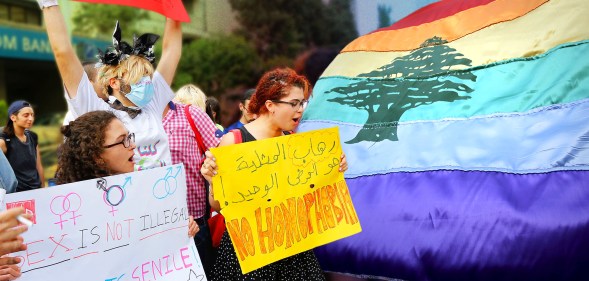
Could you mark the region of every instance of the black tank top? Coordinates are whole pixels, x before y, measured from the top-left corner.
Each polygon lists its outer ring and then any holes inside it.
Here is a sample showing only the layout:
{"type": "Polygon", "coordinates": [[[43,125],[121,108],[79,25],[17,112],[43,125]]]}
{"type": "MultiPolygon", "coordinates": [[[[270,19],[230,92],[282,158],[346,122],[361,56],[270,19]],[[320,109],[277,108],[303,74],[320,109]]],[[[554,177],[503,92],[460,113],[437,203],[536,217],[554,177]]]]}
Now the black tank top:
{"type": "Polygon", "coordinates": [[[37,135],[33,132],[25,130],[26,141],[24,142],[20,141],[17,136],[10,137],[2,132],[1,138],[5,140],[7,149],[6,156],[13,170],[18,181],[16,192],[26,191],[38,188],[41,186],[40,177],[36,166],[37,160],[37,147],[38,139],[37,135]]]}
{"type": "MultiPolygon", "coordinates": [[[[241,133],[242,137],[242,142],[256,141],[256,138],[252,135],[247,130],[244,125],[243,127],[238,128],[241,133]]],[[[283,132],[285,135],[289,135],[291,133],[287,131],[283,131],[283,132]]]]}

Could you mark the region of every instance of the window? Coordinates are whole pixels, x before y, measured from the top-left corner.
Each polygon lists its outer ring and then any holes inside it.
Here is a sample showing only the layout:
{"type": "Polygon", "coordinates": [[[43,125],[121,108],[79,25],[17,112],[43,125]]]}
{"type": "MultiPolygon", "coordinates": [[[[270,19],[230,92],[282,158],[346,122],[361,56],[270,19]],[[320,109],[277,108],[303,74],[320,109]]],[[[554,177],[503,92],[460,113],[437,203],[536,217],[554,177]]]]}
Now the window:
{"type": "Polygon", "coordinates": [[[24,23],[26,22],[26,17],[25,10],[23,7],[15,6],[11,6],[10,9],[10,20],[15,22],[24,23]]]}
{"type": "Polygon", "coordinates": [[[24,5],[19,5],[10,3],[0,3],[0,20],[6,20],[19,23],[23,23],[28,24],[40,26],[41,24],[41,11],[38,7],[36,3],[29,5],[25,5],[26,3],[21,3],[24,5]]]}
{"type": "Polygon", "coordinates": [[[0,4],[0,20],[8,20],[9,18],[9,6],[6,4],[0,4]]]}
{"type": "Polygon", "coordinates": [[[38,12],[34,10],[27,10],[26,13],[26,22],[29,24],[36,25],[40,25],[41,23],[40,16],[38,12]]]}

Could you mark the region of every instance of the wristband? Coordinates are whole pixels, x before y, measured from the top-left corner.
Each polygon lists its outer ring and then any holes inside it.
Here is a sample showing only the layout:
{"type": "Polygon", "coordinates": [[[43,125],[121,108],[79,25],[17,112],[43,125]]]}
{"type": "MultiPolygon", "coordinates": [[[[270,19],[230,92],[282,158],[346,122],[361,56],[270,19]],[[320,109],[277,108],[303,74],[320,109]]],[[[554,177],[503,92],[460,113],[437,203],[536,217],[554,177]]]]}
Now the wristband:
{"type": "Polygon", "coordinates": [[[38,3],[41,9],[54,6],[58,6],[58,0],[37,0],[38,3]]]}

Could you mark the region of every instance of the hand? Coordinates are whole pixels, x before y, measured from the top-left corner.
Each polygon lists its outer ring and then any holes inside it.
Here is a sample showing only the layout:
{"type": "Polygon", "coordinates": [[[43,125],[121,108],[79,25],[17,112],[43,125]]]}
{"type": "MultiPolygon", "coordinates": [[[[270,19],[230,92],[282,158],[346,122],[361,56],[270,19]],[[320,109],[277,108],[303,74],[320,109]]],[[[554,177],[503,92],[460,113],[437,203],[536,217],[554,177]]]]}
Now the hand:
{"type": "Polygon", "coordinates": [[[193,217],[194,216],[189,216],[189,223],[188,227],[189,229],[188,233],[189,237],[194,237],[199,230],[199,226],[198,225],[195,221],[193,217]]]}
{"type": "Polygon", "coordinates": [[[21,270],[19,266],[17,265],[2,265],[4,266],[0,266],[0,281],[10,280],[14,280],[21,276],[21,270]]]}
{"type": "MultiPolygon", "coordinates": [[[[19,235],[26,231],[28,227],[24,225],[20,225],[16,218],[18,215],[28,218],[32,217],[29,215],[24,215],[24,208],[14,208],[0,213],[0,255],[21,251],[26,249],[26,246],[23,242],[23,238],[19,235]]],[[[10,257],[0,258],[0,265],[15,264],[19,263],[21,259],[10,257]]]]}
{"type": "Polygon", "coordinates": [[[348,168],[348,166],[345,154],[346,153],[342,153],[340,160],[339,171],[341,172],[345,172],[348,168]]]}
{"type": "Polygon", "coordinates": [[[210,151],[205,151],[206,158],[203,163],[200,170],[202,175],[209,183],[212,182],[212,177],[217,174],[217,169],[216,160],[213,155],[210,151]]]}

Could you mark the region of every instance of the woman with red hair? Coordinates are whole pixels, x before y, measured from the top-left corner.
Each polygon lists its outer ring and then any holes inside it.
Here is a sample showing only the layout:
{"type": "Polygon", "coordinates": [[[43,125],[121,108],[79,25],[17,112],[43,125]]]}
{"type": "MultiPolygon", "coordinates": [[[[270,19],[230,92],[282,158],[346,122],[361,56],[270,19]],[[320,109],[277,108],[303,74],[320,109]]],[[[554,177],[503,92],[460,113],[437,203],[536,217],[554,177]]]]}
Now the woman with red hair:
{"type": "MultiPolygon", "coordinates": [[[[257,115],[257,119],[239,129],[243,142],[253,141],[282,136],[288,134],[298,126],[310,95],[310,84],[304,76],[298,75],[293,69],[285,68],[270,71],[264,74],[260,80],[250,101],[248,111],[257,115]]],[[[242,273],[230,238],[226,230],[219,246],[217,259],[214,266],[212,280],[326,280],[312,249],[273,263],[244,275],[242,273]]],[[[216,173],[217,167],[212,154],[207,150],[207,158],[201,168],[201,172],[210,184],[213,177],[216,173]]],[[[237,143],[234,134],[230,133],[224,135],[220,142],[219,146],[231,145],[237,143]]],[[[220,207],[219,202],[214,200],[213,189],[211,185],[210,199],[213,209],[218,211],[220,207]]],[[[342,155],[339,171],[344,172],[347,168],[346,155],[342,155]]]]}

